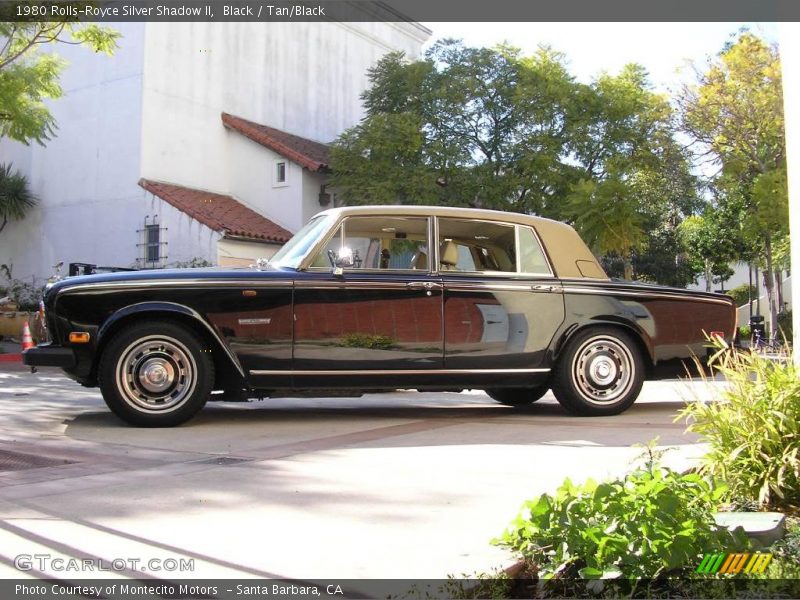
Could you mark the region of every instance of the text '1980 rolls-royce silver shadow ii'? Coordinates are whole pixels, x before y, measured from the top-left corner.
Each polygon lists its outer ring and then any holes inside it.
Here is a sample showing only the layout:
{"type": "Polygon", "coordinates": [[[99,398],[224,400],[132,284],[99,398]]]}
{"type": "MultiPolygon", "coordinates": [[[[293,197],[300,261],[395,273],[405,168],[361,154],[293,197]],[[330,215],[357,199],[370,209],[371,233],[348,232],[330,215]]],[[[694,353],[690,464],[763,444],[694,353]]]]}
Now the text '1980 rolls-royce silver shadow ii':
{"type": "Polygon", "coordinates": [[[587,246],[569,225],[536,217],[485,210],[434,207],[341,207],[318,214],[269,260],[247,268],[154,270],[81,276],[58,281],[46,291],[41,313],[51,340],[24,353],[24,363],[33,366],[58,366],[84,386],[99,386],[109,408],[125,421],[140,426],[173,426],[189,420],[210,400],[234,400],[348,391],[404,389],[435,390],[484,389],[495,401],[514,406],[532,403],[551,390],[567,412],[580,415],[614,415],[626,410],[637,398],[644,379],[685,373],[683,362],[706,355],[707,333],[730,340],[734,332],[735,306],[728,296],[609,279],[587,246]]]}

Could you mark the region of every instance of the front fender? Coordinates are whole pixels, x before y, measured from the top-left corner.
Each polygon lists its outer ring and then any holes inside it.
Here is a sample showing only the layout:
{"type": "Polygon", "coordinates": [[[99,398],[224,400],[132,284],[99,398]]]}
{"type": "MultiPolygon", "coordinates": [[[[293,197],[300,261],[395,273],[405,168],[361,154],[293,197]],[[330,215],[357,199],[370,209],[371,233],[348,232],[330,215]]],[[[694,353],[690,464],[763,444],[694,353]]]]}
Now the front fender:
{"type": "Polygon", "coordinates": [[[114,312],[99,328],[97,334],[97,355],[99,356],[108,339],[127,322],[139,316],[146,314],[155,316],[160,315],[168,315],[178,316],[184,321],[189,321],[194,326],[206,334],[218,345],[218,349],[225,354],[239,374],[244,379],[244,371],[238,359],[225,341],[213,327],[195,310],[182,304],[159,301],[149,301],[126,306],[114,312]]]}

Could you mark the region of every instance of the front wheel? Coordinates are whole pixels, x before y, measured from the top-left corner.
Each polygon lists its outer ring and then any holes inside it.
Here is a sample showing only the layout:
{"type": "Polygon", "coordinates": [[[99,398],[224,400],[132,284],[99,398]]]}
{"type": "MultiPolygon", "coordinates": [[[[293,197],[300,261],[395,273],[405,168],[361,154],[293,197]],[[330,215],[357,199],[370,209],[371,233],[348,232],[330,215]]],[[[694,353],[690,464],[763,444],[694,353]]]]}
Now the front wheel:
{"type": "Polygon", "coordinates": [[[172,322],[150,322],[132,325],[115,335],[103,352],[99,368],[100,386],[105,402],[114,414],[132,425],[148,427],[168,427],[178,425],[190,419],[204,406],[212,390],[214,379],[214,366],[211,354],[200,339],[188,329],[172,322]]]}
{"type": "Polygon", "coordinates": [[[569,341],[557,363],[552,383],[552,390],[560,404],[569,412],[577,415],[592,416],[617,415],[630,407],[639,395],[644,379],[644,364],[638,346],[629,334],[613,328],[592,328],[579,333],[569,341]]]}
{"type": "Polygon", "coordinates": [[[549,389],[549,385],[543,385],[539,386],[526,388],[498,388],[486,389],[485,392],[494,400],[502,404],[510,406],[523,406],[531,404],[542,398],[546,394],[549,389]]]}

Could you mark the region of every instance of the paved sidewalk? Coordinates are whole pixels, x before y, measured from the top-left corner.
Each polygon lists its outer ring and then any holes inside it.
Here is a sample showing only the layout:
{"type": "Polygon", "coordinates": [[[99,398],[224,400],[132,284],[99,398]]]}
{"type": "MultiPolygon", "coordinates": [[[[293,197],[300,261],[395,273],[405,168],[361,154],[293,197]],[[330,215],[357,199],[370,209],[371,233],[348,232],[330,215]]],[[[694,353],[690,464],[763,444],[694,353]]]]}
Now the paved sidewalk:
{"type": "MultiPolygon", "coordinates": [[[[353,399],[284,399],[245,404],[209,404],[199,417],[180,428],[152,430],[127,427],[107,411],[97,390],[84,389],[48,368],[32,376],[23,366],[0,367],[0,456],[38,462],[35,467],[0,472],[0,577],[18,576],[12,565],[16,554],[46,552],[54,556],[146,559],[194,558],[194,570],[168,574],[128,570],[118,576],[336,578],[440,578],[505,566],[511,557],[488,542],[509,523],[524,500],[555,488],[566,476],[579,480],[623,474],[640,451],[631,446],[659,436],[661,444],[676,447],[667,457],[672,466],[684,468],[703,451],[673,418],[687,396],[712,394],[703,385],[672,382],[647,383],[641,400],[624,415],[604,419],[566,417],[550,394],[529,408],[513,409],[496,404],[481,392],[449,393],[396,392],[353,399]]],[[[97,572],[69,573],[71,579],[96,576],[97,572]]]]}

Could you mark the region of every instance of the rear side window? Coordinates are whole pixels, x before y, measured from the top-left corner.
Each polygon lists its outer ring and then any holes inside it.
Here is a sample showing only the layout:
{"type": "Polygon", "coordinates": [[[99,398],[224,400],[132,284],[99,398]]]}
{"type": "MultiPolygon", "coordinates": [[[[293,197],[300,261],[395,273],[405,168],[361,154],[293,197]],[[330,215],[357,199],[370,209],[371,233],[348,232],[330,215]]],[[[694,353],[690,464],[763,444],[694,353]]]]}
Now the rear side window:
{"type": "Polygon", "coordinates": [[[466,219],[439,218],[439,271],[474,272],[516,272],[515,226],[511,225],[466,219]]]}
{"type": "Polygon", "coordinates": [[[520,271],[523,273],[546,275],[550,275],[550,269],[543,251],[536,236],[531,228],[524,226],[519,226],[519,241],[520,271]]]}

